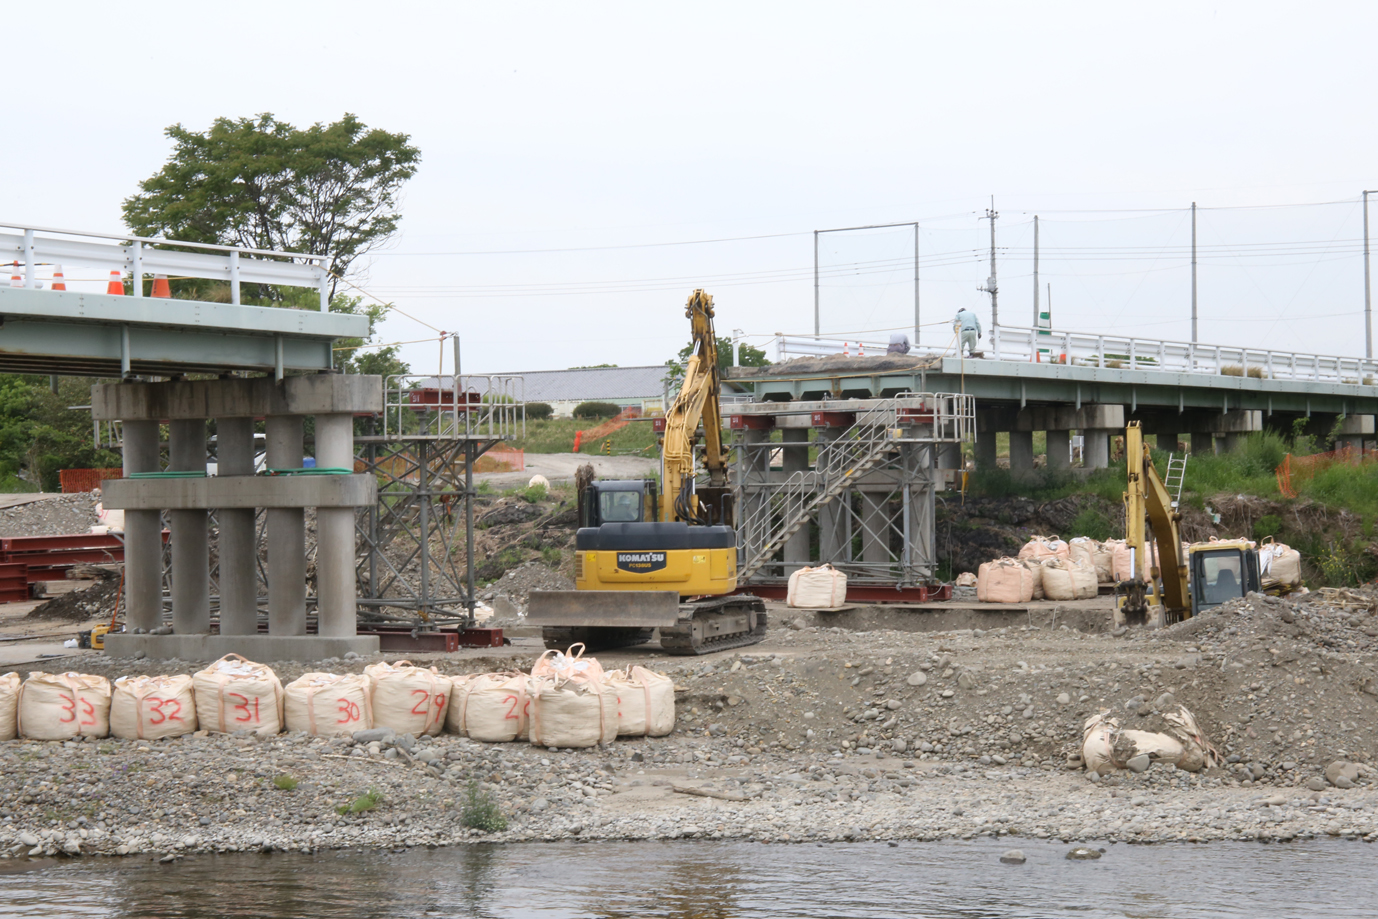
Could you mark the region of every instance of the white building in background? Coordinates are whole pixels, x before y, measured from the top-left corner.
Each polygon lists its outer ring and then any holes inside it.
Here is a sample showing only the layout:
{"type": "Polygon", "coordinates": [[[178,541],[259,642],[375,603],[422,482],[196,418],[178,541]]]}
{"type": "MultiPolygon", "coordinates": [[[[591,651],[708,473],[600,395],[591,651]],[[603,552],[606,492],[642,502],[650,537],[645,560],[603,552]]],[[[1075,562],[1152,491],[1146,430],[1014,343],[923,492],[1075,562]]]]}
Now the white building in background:
{"type": "MultiPolygon", "coordinates": [[[[644,415],[664,414],[666,386],[664,380],[668,369],[664,364],[635,367],[615,367],[503,373],[491,376],[522,377],[525,403],[549,403],[556,417],[570,417],[577,405],[586,402],[608,402],[623,408],[638,407],[644,415]]],[[[484,375],[473,375],[468,378],[468,383],[482,395],[484,375]]],[[[441,384],[447,387],[452,385],[450,377],[444,377],[441,384]]]]}

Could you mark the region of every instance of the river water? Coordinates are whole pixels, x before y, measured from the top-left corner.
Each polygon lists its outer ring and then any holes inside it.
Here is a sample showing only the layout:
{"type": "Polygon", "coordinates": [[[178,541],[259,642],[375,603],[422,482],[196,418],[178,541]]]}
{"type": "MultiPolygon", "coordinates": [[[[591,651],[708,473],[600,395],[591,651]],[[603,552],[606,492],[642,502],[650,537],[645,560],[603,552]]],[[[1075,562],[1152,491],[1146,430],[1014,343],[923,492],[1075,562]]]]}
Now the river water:
{"type": "Polygon", "coordinates": [[[884,919],[1008,917],[1190,917],[1194,919],[1230,917],[1372,917],[1378,914],[1377,850],[1362,843],[1326,840],[1282,845],[1215,843],[1208,845],[1110,846],[1098,861],[1067,861],[1065,844],[989,839],[962,843],[882,843],[773,845],[706,841],[524,844],[394,852],[344,851],[313,855],[239,855],[198,857],[165,866],[141,859],[93,859],[38,863],[0,863],[0,916],[153,919],[348,917],[593,917],[691,919],[884,919]],[[1023,866],[1004,866],[997,860],[1011,845],[1021,848],[1029,860],[1023,866]]]}

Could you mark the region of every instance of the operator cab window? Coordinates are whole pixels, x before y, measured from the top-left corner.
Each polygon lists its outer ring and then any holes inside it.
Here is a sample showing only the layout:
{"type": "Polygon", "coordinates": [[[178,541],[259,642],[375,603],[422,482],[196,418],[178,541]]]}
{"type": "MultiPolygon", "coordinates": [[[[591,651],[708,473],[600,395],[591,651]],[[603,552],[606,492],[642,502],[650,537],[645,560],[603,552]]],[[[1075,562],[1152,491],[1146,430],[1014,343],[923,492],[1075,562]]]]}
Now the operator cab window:
{"type": "Polygon", "coordinates": [[[1222,603],[1228,600],[1242,596],[1241,586],[1244,582],[1241,554],[1236,551],[1206,554],[1202,560],[1202,567],[1205,578],[1205,598],[1208,603],[1222,603]]]}
{"type": "Polygon", "coordinates": [[[640,492],[630,491],[600,492],[600,513],[601,521],[606,523],[625,522],[638,522],[641,518],[641,508],[642,496],[640,492]]]}

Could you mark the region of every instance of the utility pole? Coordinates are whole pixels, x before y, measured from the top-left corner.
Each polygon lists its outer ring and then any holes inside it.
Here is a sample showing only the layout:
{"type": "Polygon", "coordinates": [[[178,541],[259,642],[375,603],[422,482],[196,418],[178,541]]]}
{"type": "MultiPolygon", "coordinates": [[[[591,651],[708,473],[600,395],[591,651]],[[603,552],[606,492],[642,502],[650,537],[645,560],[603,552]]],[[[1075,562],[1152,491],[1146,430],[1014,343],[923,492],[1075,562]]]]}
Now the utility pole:
{"type": "Polygon", "coordinates": [[[1194,201],[1191,206],[1192,244],[1191,267],[1191,340],[1194,345],[1198,340],[1198,311],[1197,288],[1197,228],[1196,219],[1197,205],[1194,201]]]}
{"type": "Polygon", "coordinates": [[[815,339],[817,340],[820,336],[820,305],[819,282],[819,231],[814,230],[814,277],[815,311],[815,339]]]}
{"type": "Polygon", "coordinates": [[[919,260],[920,254],[919,223],[915,222],[914,227],[914,337],[913,344],[916,350],[919,344],[920,328],[920,275],[919,260]]]}
{"type": "Polygon", "coordinates": [[[1039,327],[1039,228],[1038,215],[1034,215],[1034,246],[1033,269],[1033,318],[1032,327],[1036,329],[1039,327]]]}
{"type": "Polygon", "coordinates": [[[1372,339],[1371,305],[1370,264],[1370,242],[1368,208],[1368,196],[1374,192],[1366,189],[1363,193],[1364,267],[1365,306],[1366,358],[1371,360],[1373,356],[1372,339]]]}
{"type": "Polygon", "coordinates": [[[991,324],[993,329],[998,328],[998,292],[996,262],[995,233],[995,223],[998,218],[998,213],[994,208],[993,194],[991,200],[991,207],[987,209],[985,219],[990,220],[991,226],[990,261],[990,274],[984,287],[977,290],[989,293],[991,297],[992,313],[991,324]]]}

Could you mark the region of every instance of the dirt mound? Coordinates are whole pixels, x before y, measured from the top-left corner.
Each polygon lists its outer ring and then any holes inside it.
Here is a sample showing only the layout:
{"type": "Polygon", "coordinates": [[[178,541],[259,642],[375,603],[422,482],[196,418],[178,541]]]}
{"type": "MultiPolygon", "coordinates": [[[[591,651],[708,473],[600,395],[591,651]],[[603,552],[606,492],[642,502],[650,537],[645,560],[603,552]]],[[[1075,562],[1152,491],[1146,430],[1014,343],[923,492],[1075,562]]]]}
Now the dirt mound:
{"type": "Polygon", "coordinates": [[[114,611],[120,586],[119,579],[103,579],[90,586],[54,597],[31,611],[26,618],[40,620],[56,620],[76,622],[84,622],[94,619],[109,620],[114,611]]]}

